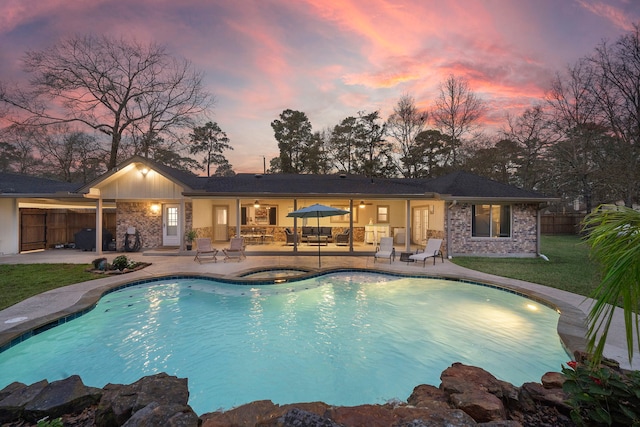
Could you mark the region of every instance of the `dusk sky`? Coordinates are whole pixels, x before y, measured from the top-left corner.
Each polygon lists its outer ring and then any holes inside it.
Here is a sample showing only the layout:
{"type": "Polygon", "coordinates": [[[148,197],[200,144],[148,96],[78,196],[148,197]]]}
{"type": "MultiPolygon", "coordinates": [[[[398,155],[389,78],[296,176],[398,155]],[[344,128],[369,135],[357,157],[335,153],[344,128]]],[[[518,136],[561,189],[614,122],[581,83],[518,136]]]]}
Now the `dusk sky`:
{"type": "Polygon", "coordinates": [[[347,116],[379,110],[385,120],[403,94],[413,95],[419,108],[430,108],[439,92],[439,85],[451,74],[468,79],[472,90],[488,104],[486,123],[498,128],[504,125],[506,112],[517,114],[542,99],[554,74],[589,53],[604,39],[614,41],[640,21],[640,0],[256,0],[3,0],[0,4],[0,79],[9,83],[24,80],[20,65],[24,51],[43,49],[63,37],[93,33],[127,37],[164,44],[171,55],[185,57],[204,73],[207,89],[217,97],[212,118],[228,135],[234,150],[225,153],[236,172],[261,172],[265,155],[267,163],[279,153],[270,123],[286,108],[306,112],[314,131],[332,127],[347,116]]]}

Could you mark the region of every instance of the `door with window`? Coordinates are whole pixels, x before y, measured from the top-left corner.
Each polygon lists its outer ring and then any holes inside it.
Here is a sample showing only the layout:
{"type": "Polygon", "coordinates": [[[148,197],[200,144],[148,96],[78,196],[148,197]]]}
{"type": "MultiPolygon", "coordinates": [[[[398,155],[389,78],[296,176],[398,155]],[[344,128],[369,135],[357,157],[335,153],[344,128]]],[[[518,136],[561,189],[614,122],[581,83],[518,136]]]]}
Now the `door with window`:
{"type": "Polygon", "coordinates": [[[213,219],[214,241],[228,241],[228,206],[213,206],[213,219]]]}
{"type": "Polygon", "coordinates": [[[163,210],[163,246],[180,246],[179,233],[179,204],[165,204],[163,210]]]}
{"type": "Polygon", "coordinates": [[[429,206],[423,207],[417,207],[413,208],[411,235],[411,242],[418,245],[423,246],[426,244],[427,237],[427,233],[429,226],[429,206]]]}

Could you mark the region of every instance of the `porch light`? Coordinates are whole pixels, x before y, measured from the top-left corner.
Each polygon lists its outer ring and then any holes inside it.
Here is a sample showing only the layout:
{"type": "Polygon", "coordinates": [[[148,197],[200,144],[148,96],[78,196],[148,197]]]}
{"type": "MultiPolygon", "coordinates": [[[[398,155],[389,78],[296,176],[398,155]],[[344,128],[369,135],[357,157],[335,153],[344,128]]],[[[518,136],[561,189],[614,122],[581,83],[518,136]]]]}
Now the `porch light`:
{"type": "Polygon", "coordinates": [[[256,208],[256,209],[260,207],[260,205],[259,200],[255,200],[254,204],[254,208],[256,208]]]}
{"type": "Polygon", "coordinates": [[[361,199],[359,206],[360,208],[364,208],[365,206],[365,202],[362,200],[361,199]]]}
{"type": "Polygon", "coordinates": [[[152,203],[150,208],[152,213],[155,214],[159,213],[160,209],[160,205],[156,203],[152,203]]]}
{"type": "Polygon", "coordinates": [[[147,167],[143,165],[139,165],[138,168],[138,169],[142,175],[146,177],[146,176],[150,171],[151,170],[147,167]]]}

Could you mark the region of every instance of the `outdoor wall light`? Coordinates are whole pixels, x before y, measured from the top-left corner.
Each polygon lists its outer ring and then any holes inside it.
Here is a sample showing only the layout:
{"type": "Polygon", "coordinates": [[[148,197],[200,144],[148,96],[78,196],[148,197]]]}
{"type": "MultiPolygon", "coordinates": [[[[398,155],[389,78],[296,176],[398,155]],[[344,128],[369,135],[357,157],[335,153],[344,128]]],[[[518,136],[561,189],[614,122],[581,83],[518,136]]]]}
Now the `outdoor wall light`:
{"type": "Polygon", "coordinates": [[[138,169],[142,175],[146,177],[150,170],[148,167],[140,165],[139,167],[138,165],[138,169]]]}
{"type": "Polygon", "coordinates": [[[363,200],[361,201],[360,202],[359,207],[362,208],[366,207],[365,206],[365,202],[363,200]]]}
{"type": "Polygon", "coordinates": [[[258,200],[255,200],[254,204],[254,208],[256,208],[256,209],[260,207],[260,204],[258,200]]]}
{"type": "Polygon", "coordinates": [[[159,213],[160,211],[160,205],[156,203],[152,203],[150,208],[152,213],[155,214],[159,213]]]}

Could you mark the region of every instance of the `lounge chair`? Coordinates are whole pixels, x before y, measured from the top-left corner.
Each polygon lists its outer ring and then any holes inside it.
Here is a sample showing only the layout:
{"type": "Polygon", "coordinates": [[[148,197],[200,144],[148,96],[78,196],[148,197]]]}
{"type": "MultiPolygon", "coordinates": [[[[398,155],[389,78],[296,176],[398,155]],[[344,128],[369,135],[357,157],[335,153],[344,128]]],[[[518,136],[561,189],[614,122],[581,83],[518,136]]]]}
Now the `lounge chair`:
{"type": "Polygon", "coordinates": [[[196,254],[194,260],[200,263],[204,260],[213,260],[214,262],[218,262],[216,257],[218,250],[212,247],[210,238],[196,238],[196,254]]]}
{"type": "Polygon", "coordinates": [[[341,233],[336,235],[335,237],[335,241],[336,245],[348,245],[350,240],[350,229],[346,229],[341,233]]]}
{"type": "Polygon", "coordinates": [[[224,261],[231,259],[236,259],[239,261],[242,259],[246,258],[244,250],[245,245],[244,244],[244,238],[240,237],[235,237],[230,239],[230,244],[229,248],[221,249],[225,255],[224,261]]]}
{"type": "Polygon", "coordinates": [[[378,259],[389,258],[390,263],[395,260],[395,249],[393,246],[393,237],[382,237],[380,240],[380,245],[376,248],[377,251],[374,256],[374,263],[378,259]]]}
{"type": "Polygon", "coordinates": [[[434,258],[434,266],[437,257],[440,256],[443,263],[444,261],[443,254],[440,249],[443,239],[429,239],[423,251],[419,251],[415,254],[409,256],[409,259],[416,261],[423,261],[423,266],[427,265],[426,264],[426,259],[432,257],[434,258]]]}

